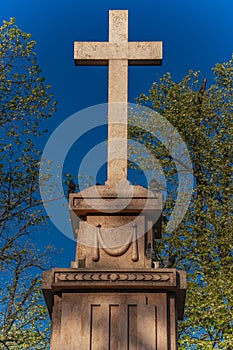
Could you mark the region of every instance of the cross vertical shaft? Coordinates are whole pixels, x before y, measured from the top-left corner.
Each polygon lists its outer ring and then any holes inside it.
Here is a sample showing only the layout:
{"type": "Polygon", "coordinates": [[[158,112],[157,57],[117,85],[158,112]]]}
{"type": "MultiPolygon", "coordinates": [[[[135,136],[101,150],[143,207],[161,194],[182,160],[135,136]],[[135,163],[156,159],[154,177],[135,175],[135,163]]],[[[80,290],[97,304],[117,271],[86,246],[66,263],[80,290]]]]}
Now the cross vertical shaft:
{"type": "MultiPolygon", "coordinates": [[[[108,184],[117,183],[120,181],[127,181],[127,113],[128,91],[128,60],[126,59],[109,59],[108,94],[108,176],[107,180],[108,184]]],[[[128,41],[128,11],[110,11],[109,20],[109,42],[115,45],[127,45],[128,41]]]]}

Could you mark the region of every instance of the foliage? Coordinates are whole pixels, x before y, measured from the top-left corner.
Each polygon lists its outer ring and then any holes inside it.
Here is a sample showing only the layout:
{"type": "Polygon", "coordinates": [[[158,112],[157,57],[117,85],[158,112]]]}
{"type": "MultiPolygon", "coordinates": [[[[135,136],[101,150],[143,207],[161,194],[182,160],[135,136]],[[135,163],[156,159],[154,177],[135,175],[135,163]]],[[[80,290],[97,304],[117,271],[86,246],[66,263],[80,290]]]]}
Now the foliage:
{"type": "Polygon", "coordinates": [[[12,260],[5,261],[4,268],[1,272],[1,299],[0,318],[1,322],[0,343],[0,349],[48,349],[48,335],[47,310],[44,304],[41,289],[41,281],[39,273],[46,257],[47,253],[42,254],[33,247],[31,249],[27,246],[27,251],[18,249],[18,256],[12,260]]]}
{"type": "Polygon", "coordinates": [[[1,216],[0,223],[0,260],[1,282],[0,298],[1,302],[0,313],[0,349],[47,349],[47,333],[45,325],[46,311],[42,302],[40,282],[40,278],[36,275],[43,266],[45,259],[44,255],[39,252],[35,253],[31,244],[31,232],[45,221],[38,190],[38,171],[40,154],[35,145],[40,137],[46,130],[41,131],[40,123],[52,115],[55,110],[55,102],[52,101],[53,95],[49,92],[50,86],[46,85],[40,74],[40,70],[37,64],[34,50],[35,42],[30,39],[31,35],[19,30],[13,18],[8,21],[4,21],[0,29],[0,144],[0,212],[1,216]]]}
{"type": "MultiPolygon", "coordinates": [[[[233,56],[228,62],[216,65],[213,69],[215,84],[205,89],[200,72],[191,72],[178,83],[174,82],[168,72],[158,82],[153,83],[148,95],[142,94],[138,99],[139,104],[150,107],[171,122],[183,139],[187,146],[192,160],[195,185],[193,197],[185,217],[179,227],[171,234],[166,233],[166,224],[163,225],[163,238],[157,247],[160,254],[178,253],[177,268],[185,269],[188,274],[188,282],[185,313],[185,320],[179,324],[179,349],[233,349],[233,324],[232,320],[233,306],[233,243],[232,220],[232,145],[233,127],[232,123],[233,101],[233,56]]],[[[152,117],[148,119],[148,125],[138,129],[131,126],[129,131],[130,137],[140,142],[148,148],[161,163],[167,182],[167,200],[164,212],[164,223],[168,221],[177,196],[177,173],[174,161],[168,151],[155,137],[146,131],[153,125],[153,112],[152,117]]],[[[137,154],[140,161],[140,168],[148,167],[147,159],[137,154]]],[[[179,156],[175,161],[179,163],[179,156]]]]}

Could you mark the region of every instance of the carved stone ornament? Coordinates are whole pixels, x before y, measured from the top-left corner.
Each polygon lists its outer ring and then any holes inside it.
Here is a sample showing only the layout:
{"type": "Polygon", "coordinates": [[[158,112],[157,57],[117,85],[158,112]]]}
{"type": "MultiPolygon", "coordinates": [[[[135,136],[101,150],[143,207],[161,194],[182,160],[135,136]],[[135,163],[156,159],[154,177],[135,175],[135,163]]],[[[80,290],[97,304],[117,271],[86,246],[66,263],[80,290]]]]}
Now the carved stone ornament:
{"type": "Polygon", "coordinates": [[[79,272],[70,272],[64,273],[60,272],[56,272],[54,277],[55,283],[63,282],[88,282],[92,281],[101,282],[109,282],[107,283],[116,282],[134,282],[132,281],[139,282],[168,282],[173,283],[173,273],[165,272],[167,273],[155,272],[131,272],[127,273],[127,272],[96,272],[90,271],[92,272],[79,272]]]}
{"type": "Polygon", "coordinates": [[[125,245],[115,248],[107,248],[101,233],[101,228],[97,227],[95,238],[95,246],[93,252],[93,256],[92,260],[96,262],[99,261],[100,255],[100,251],[99,253],[100,246],[104,251],[104,252],[110,256],[121,256],[125,254],[128,250],[131,245],[132,247],[132,253],[131,260],[135,262],[138,261],[139,257],[138,251],[137,234],[137,225],[133,225],[132,228],[132,232],[130,236],[128,237],[128,241],[125,245]]]}

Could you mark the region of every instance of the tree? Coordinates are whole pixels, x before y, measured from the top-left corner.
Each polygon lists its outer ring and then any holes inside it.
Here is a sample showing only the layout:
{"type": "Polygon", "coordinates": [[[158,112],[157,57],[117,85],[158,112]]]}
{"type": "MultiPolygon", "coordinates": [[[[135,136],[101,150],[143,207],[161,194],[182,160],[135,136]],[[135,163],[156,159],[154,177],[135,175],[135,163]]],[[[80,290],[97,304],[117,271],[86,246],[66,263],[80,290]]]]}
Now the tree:
{"type": "MultiPolygon", "coordinates": [[[[148,125],[140,128],[130,127],[129,131],[130,137],[146,146],[162,164],[167,183],[167,200],[164,212],[163,237],[157,248],[160,255],[178,253],[177,267],[186,270],[188,274],[188,283],[185,314],[185,320],[179,324],[179,349],[233,349],[233,324],[232,320],[233,304],[233,247],[232,214],[232,146],[233,127],[232,123],[233,109],[233,56],[228,62],[216,65],[213,69],[215,84],[206,89],[206,81],[202,79],[200,72],[191,72],[178,83],[174,82],[168,72],[158,82],[153,84],[148,94],[141,94],[137,101],[141,105],[149,107],[163,116],[175,127],[187,145],[192,160],[195,185],[193,196],[187,213],[179,227],[171,234],[166,233],[166,224],[177,197],[177,173],[174,161],[166,148],[148,132],[154,120],[153,112],[148,120],[148,125]]],[[[148,167],[148,160],[136,153],[142,169],[148,167]]],[[[175,162],[179,162],[178,156],[175,162]]]]}
{"type": "Polygon", "coordinates": [[[44,266],[46,252],[42,253],[33,246],[31,240],[32,232],[45,222],[46,218],[43,212],[39,194],[38,175],[40,152],[35,145],[46,130],[41,130],[41,123],[55,112],[55,102],[53,102],[53,95],[49,92],[50,86],[46,85],[37,64],[34,49],[36,43],[30,39],[31,35],[24,32],[15,25],[15,21],[12,17],[9,21],[4,21],[0,29],[0,127],[1,131],[0,146],[0,212],[1,216],[0,223],[0,261],[1,281],[0,298],[1,302],[0,313],[0,349],[47,349],[47,336],[46,323],[47,313],[43,304],[42,299],[39,273],[44,266]]]}

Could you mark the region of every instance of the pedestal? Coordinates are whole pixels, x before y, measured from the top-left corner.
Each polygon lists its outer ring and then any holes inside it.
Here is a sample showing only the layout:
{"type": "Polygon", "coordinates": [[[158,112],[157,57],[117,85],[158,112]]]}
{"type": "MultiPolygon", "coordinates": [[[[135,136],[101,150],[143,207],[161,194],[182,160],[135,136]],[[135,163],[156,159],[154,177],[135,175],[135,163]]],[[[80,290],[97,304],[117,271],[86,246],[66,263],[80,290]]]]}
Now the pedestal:
{"type": "Polygon", "coordinates": [[[185,272],[174,269],[163,269],[152,268],[151,251],[156,249],[155,240],[161,237],[161,213],[163,206],[163,199],[161,193],[154,193],[140,186],[132,186],[127,184],[117,189],[106,184],[105,186],[94,186],[79,193],[69,195],[69,202],[72,225],[77,241],[77,248],[75,260],[70,269],[54,269],[43,274],[43,291],[52,321],[51,350],[177,350],[177,320],[182,319],[184,306],[186,285],[185,272]]]}
{"type": "Polygon", "coordinates": [[[183,317],[186,283],[185,273],[174,269],[105,270],[87,269],[54,269],[43,274],[43,290],[48,309],[52,320],[51,350],[169,350],[177,350],[176,320],[183,317]]]}

